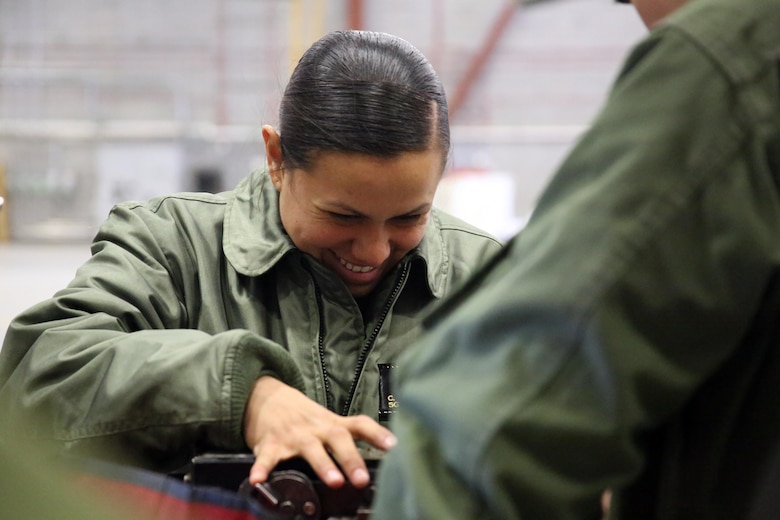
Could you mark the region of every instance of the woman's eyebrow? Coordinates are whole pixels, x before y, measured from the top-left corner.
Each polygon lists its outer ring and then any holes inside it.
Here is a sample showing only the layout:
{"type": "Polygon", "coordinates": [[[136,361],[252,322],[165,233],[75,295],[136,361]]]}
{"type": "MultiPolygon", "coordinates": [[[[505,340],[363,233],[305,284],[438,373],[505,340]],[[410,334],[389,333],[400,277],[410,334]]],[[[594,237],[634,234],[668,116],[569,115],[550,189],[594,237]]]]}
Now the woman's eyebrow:
{"type": "MultiPolygon", "coordinates": [[[[366,216],[361,212],[348,205],[338,202],[331,202],[325,201],[322,208],[328,211],[338,210],[358,216],[366,216]]],[[[396,216],[401,217],[417,213],[428,210],[432,205],[431,203],[423,203],[418,206],[403,213],[396,216]]]]}
{"type": "Polygon", "coordinates": [[[409,215],[418,213],[424,211],[428,210],[431,206],[431,204],[429,203],[424,203],[411,210],[402,214],[401,216],[409,215]]]}

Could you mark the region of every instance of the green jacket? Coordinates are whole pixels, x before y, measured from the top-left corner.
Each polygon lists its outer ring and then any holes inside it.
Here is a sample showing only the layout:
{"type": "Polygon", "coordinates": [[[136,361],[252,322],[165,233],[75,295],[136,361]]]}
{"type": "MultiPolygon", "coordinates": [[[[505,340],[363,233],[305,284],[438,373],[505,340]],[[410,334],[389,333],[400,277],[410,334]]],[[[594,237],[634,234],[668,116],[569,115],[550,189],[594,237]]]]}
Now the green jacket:
{"type": "Polygon", "coordinates": [[[163,471],[187,463],[193,454],[208,450],[246,450],[242,426],[244,408],[254,381],[263,374],[272,374],[321,403],[346,414],[378,415],[379,364],[394,364],[399,354],[418,336],[422,309],[460,285],[484,259],[501,248],[497,239],[435,209],[422,242],[375,291],[375,297],[363,314],[339,278],[295,247],[280,225],[277,194],[266,172],[254,172],[233,191],[223,194],[183,194],[159,198],[146,203],[131,202],[117,205],[94,239],[91,259],[82,266],[69,286],[16,318],[8,329],[0,356],[0,417],[12,413],[33,414],[40,423],[33,435],[63,443],[71,451],[112,449],[112,456],[163,471]],[[332,402],[326,398],[325,384],[329,384],[332,402]]]}
{"type": "Polygon", "coordinates": [[[399,443],[383,461],[373,519],[600,519],[600,493],[609,487],[615,491],[612,519],[692,520],[780,518],[780,202],[780,0],[692,0],[632,50],[603,111],[555,175],[525,229],[504,249],[504,253],[460,295],[442,304],[430,317],[430,333],[399,362],[395,391],[403,406],[391,422],[399,443]]]}

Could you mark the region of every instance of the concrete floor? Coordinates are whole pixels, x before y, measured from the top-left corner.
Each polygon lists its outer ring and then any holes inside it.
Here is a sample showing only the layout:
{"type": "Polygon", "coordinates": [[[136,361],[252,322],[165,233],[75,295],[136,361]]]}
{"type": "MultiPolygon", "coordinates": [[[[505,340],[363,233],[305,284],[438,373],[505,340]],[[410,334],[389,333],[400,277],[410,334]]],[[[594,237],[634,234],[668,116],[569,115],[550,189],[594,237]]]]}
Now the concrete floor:
{"type": "Polygon", "coordinates": [[[10,321],[18,314],[32,305],[49,297],[62,288],[71,280],[76,270],[90,255],[88,243],[53,244],[21,243],[11,242],[9,243],[0,243],[0,338],[4,337],[10,321]]]}

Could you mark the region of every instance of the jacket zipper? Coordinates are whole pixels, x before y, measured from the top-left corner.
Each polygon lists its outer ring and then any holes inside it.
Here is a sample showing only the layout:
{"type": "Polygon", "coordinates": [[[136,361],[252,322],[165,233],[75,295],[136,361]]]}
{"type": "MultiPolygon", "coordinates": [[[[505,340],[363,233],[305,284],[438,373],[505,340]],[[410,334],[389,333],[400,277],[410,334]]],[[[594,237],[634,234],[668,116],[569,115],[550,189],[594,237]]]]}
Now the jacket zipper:
{"type": "Polygon", "coordinates": [[[322,317],[324,313],[322,304],[321,291],[317,282],[312,274],[312,279],[315,289],[315,298],[318,306],[319,322],[318,345],[318,349],[321,371],[323,378],[327,409],[335,412],[330,387],[330,383],[325,360],[324,333],[324,326],[322,317]]]}
{"type": "MultiPolygon", "coordinates": [[[[355,394],[359,378],[365,364],[368,354],[380,331],[384,322],[405,282],[409,269],[409,262],[405,263],[393,289],[386,302],[378,321],[371,334],[364,344],[360,353],[351,384],[347,400],[341,413],[342,417],[347,415],[355,394]]],[[[322,317],[324,313],[321,298],[321,290],[313,276],[314,283],[319,315],[319,326],[318,349],[326,397],[326,402],[328,409],[335,412],[325,357],[324,334],[324,326],[322,317]]]]}
{"type": "Polygon", "coordinates": [[[347,415],[355,394],[360,374],[361,374],[369,352],[378,335],[385,320],[397,297],[405,282],[409,269],[409,262],[403,264],[403,268],[393,289],[385,304],[383,311],[374,329],[361,350],[353,377],[348,397],[341,414],[343,416],[347,415]]]}

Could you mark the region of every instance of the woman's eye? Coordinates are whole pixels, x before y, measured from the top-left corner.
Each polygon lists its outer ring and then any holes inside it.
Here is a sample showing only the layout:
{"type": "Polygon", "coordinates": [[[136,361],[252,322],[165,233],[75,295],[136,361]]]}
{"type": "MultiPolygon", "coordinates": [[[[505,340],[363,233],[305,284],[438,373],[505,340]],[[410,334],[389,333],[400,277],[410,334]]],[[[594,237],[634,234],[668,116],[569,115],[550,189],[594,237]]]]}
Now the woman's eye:
{"type": "Polygon", "coordinates": [[[413,223],[418,221],[422,216],[423,215],[417,214],[413,214],[409,215],[405,215],[397,217],[396,220],[403,223],[413,223]]]}
{"type": "Polygon", "coordinates": [[[340,220],[346,221],[353,220],[357,219],[359,217],[356,215],[350,214],[346,214],[331,212],[329,212],[329,215],[334,218],[340,220]]]}

